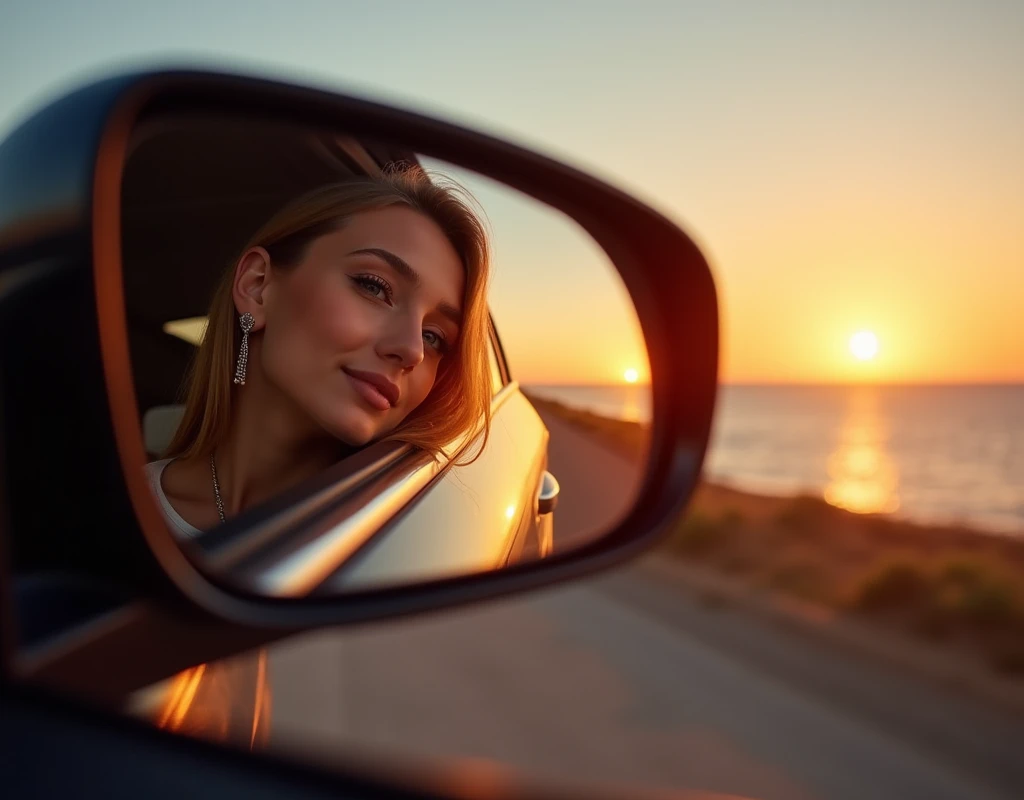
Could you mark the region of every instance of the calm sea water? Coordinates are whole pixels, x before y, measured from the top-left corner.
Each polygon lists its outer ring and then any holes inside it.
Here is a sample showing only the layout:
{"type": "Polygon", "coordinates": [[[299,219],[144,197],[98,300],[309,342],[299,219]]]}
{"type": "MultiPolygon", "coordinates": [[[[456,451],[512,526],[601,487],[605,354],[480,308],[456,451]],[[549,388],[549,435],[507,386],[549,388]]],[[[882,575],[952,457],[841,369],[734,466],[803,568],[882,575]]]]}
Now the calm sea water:
{"type": "MultiPolygon", "coordinates": [[[[706,473],[713,478],[755,491],[780,494],[813,491],[833,504],[863,512],[888,512],[919,520],[968,522],[987,529],[1024,535],[1024,385],[1006,386],[878,387],[791,387],[729,386],[721,390],[706,473]]],[[[643,421],[649,419],[650,402],[645,388],[624,386],[600,387],[527,387],[537,394],[613,417],[643,421]]]]}

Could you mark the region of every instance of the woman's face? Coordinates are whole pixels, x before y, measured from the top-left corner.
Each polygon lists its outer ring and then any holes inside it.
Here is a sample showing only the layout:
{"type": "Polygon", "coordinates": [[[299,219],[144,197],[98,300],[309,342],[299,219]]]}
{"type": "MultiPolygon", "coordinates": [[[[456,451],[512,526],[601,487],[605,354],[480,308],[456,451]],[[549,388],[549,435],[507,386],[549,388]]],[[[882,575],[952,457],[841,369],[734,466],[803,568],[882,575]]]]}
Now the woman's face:
{"type": "Polygon", "coordinates": [[[465,273],[458,253],[435,222],[408,207],[396,206],[355,215],[339,230],[311,242],[300,264],[286,270],[275,270],[271,262],[262,296],[263,319],[260,361],[265,378],[324,430],[349,445],[360,446],[391,431],[428,396],[443,358],[451,358],[459,334],[465,273]]]}

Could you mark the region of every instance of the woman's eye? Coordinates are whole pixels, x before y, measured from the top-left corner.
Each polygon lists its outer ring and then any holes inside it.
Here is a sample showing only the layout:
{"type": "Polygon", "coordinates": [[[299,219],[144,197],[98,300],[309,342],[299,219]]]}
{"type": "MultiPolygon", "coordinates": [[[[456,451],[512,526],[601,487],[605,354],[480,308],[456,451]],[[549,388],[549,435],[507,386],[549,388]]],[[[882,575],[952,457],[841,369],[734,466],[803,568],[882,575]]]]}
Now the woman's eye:
{"type": "Polygon", "coordinates": [[[443,336],[433,331],[428,330],[423,333],[424,341],[430,346],[442,354],[446,352],[447,344],[443,336]]]}
{"type": "Polygon", "coordinates": [[[352,279],[360,288],[364,292],[376,299],[384,300],[390,303],[391,299],[390,287],[382,280],[369,276],[356,276],[352,279]]]}

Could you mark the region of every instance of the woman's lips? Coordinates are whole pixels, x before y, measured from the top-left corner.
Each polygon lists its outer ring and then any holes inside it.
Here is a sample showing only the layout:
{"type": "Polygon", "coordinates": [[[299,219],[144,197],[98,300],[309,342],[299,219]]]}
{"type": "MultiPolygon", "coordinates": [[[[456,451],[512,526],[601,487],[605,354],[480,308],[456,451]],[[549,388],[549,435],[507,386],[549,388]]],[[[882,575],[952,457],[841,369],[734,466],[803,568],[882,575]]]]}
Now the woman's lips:
{"type": "Polygon", "coordinates": [[[353,375],[348,372],[343,370],[358,394],[370,405],[374,408],[380,411],[388,411],[391,407],[391,402],[374,385],[353,375]]]}

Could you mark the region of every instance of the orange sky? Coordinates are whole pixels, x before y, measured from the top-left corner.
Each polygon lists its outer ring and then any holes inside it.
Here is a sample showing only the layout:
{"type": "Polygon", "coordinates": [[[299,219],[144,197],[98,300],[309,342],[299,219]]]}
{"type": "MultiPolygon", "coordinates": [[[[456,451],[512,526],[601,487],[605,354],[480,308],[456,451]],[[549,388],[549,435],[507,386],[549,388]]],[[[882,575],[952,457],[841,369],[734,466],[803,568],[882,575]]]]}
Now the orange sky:
{"type": "MultiPolygon", "coordinates": [[[[0,31],[0,45],[14,69],[0,85],[0,131],[72,80],[185,52],[184,63],[255,72],[383,99],[505,136],[581,167],[646,200],[692,234],[712,262],[722,301],[722,376],[733,382],[907,381],[911,382],[1024,381],[1024,3],[802,3],[738,0],[729,3],[587,4],[586,15],[570,3],[406,4],[399,27],[386,3],[359,12],[359,34],[339,45],[338,32],[352,28],[351,10],[323,0],[292,4],[285,17],[253,9],[240,38],[236,16],[210,4],[195,20],[159,4],[127,16],[113,2],[66,3],[59,15],[28,5],[0,31]],[[857,329],[875,330],[882,344],[877,361],[861,364],[848,353],[848,339],[857,329]]],[[[492,305],[516,375],[524,382],[616,381],[631,366],[644,371],[643,350],[623,296],[603,260],[563,221],[486,191],[480,197],[495,227],[496,269],[492,305]]]]}
{"type": "MultiPolygon", "coordinates": [[[[643,198],[685,228],[702,247],[715,272],[722,312],[721,375],[727,382],[1024,382],[1024,48],[1024,6],[981,14],[936,9],[926,20],[900,9],[859,9],[785,17],[750,7],[750,26],[708,18],[710,42],[733,44],[720,57],[700,48],[675,56],[634,53],[651,75],[676,76],[671,85],[653,77],[643,84],[639,67],[590,65],[620,90],[606,121],[573,129],[572,147],[558,142],[552,150],[643,198]],[[861,363],[850,354],[849,339],[857,330],[873,330],[881,343],[877,359],[861,363]]],[[[625,362],[642,357],[632,329],[593,312],[615,304],[600,280],[593,286],[560,262],[547,271],[546,290],[557,298],[543,319],[551,338],[520,318],[521,308],[496,296],[524,380],[546,380],[566,358],[551,342],[578,354],[579,379],[617,380],[625,362]]],[[[516,266],[516,278],[533,281],[531,268],[516,266]]]]}
{"type": "Polygon", "coordinates": [[[514,377],[523,384],[623,383],[626,370],[636,369],[639,383],[649,383],[649,365],[637,316],[622,282],[604,251],[572,219],[504,186],[443,163],[425,160],[426,166],[456,179],[470,190],[482,210],[491,233],[492,261],[491,310],[514,377]]]}
{"type": "MultiPolygon", "coordinates": [[[[719,290],[723,325],[722,375],[728,382],[1010,382],[1024,380],[1024,224],[1024,183],[1012,186],[1012,176],[987,176],[984,187],[970,171],[946,169],[940,186],[923,175],[912,184],[896,164],[876,163],[874,175],[863,174],[828,191],[815,185],[791,186],[787,196],[732,211],[731,222],[742,235],[698,238],[713,265],[719,290]],[[869,362],[858,361],[849,350],[849,338],[860,329],[874,332],[880,341],[878,356],[869,362]]],[[[645,352],[631,304],[604,254],[574,224],[535,202],[478,178],[459,174],[479,198],[493,229],[496,263],[491,305],[516,376],[524,383],[619,383],[626,368],[638,368],[642,382],[649,379],[645,352]]]]}
{"type": "MultiPolygon", "coordinates": [[[[890,108],[887,117],[861,118],[852,107],[829,105],[802,113],[811,130],[793,140],[790,128],[768,126],[758,137],[735,145],[731,157],[696,166],[688,186],[669,167],[630,188],[678,220],[702,247],[715,273],[722,313],[722,377],[727,382],[1024,382],[1024,147],[1024,77],[1020,77],[1016,107],[1006,107],[1001,96],[969,95],[969,87],[949,82],[941,99],[890,108]],[[858,330],[872,330],[881,342],[877,359],[862,363],[850,354],[849,339],[858,330]]],[[[471,180],[495,226],[497,275],[492,296],[499,327],[523,382],[615,382],[627,366],[637,366],[646,377],[645,357],[627,300],[601,252],[580,243],[581,232],[531,202],[471,180]]]]}
{"type": "Polygon", "coordinates": [[[724,334],[723,372],[733,381],[806,381],[1007,382],[1024,380],[1024,156],[1005,131],[979,128],[975,145],[956,150],[919,136],[884,154],[858,144],[854,134],[830,145],[818,168],[833,175],[831,181],[814,181],[804,176],[775,198],[764,188],[746,213],[735,209],[729,228],[744,231],[741,237],[708,230],[703,241],[716,269],[723,304],[724,334]],[[851,357],[847,346],[850,335],[861,328],[876,332],[881,347],[876,361],[861,364],[851,357]],[[856,166],[843,165],[842,151],[855,158],[856,166]]]}

